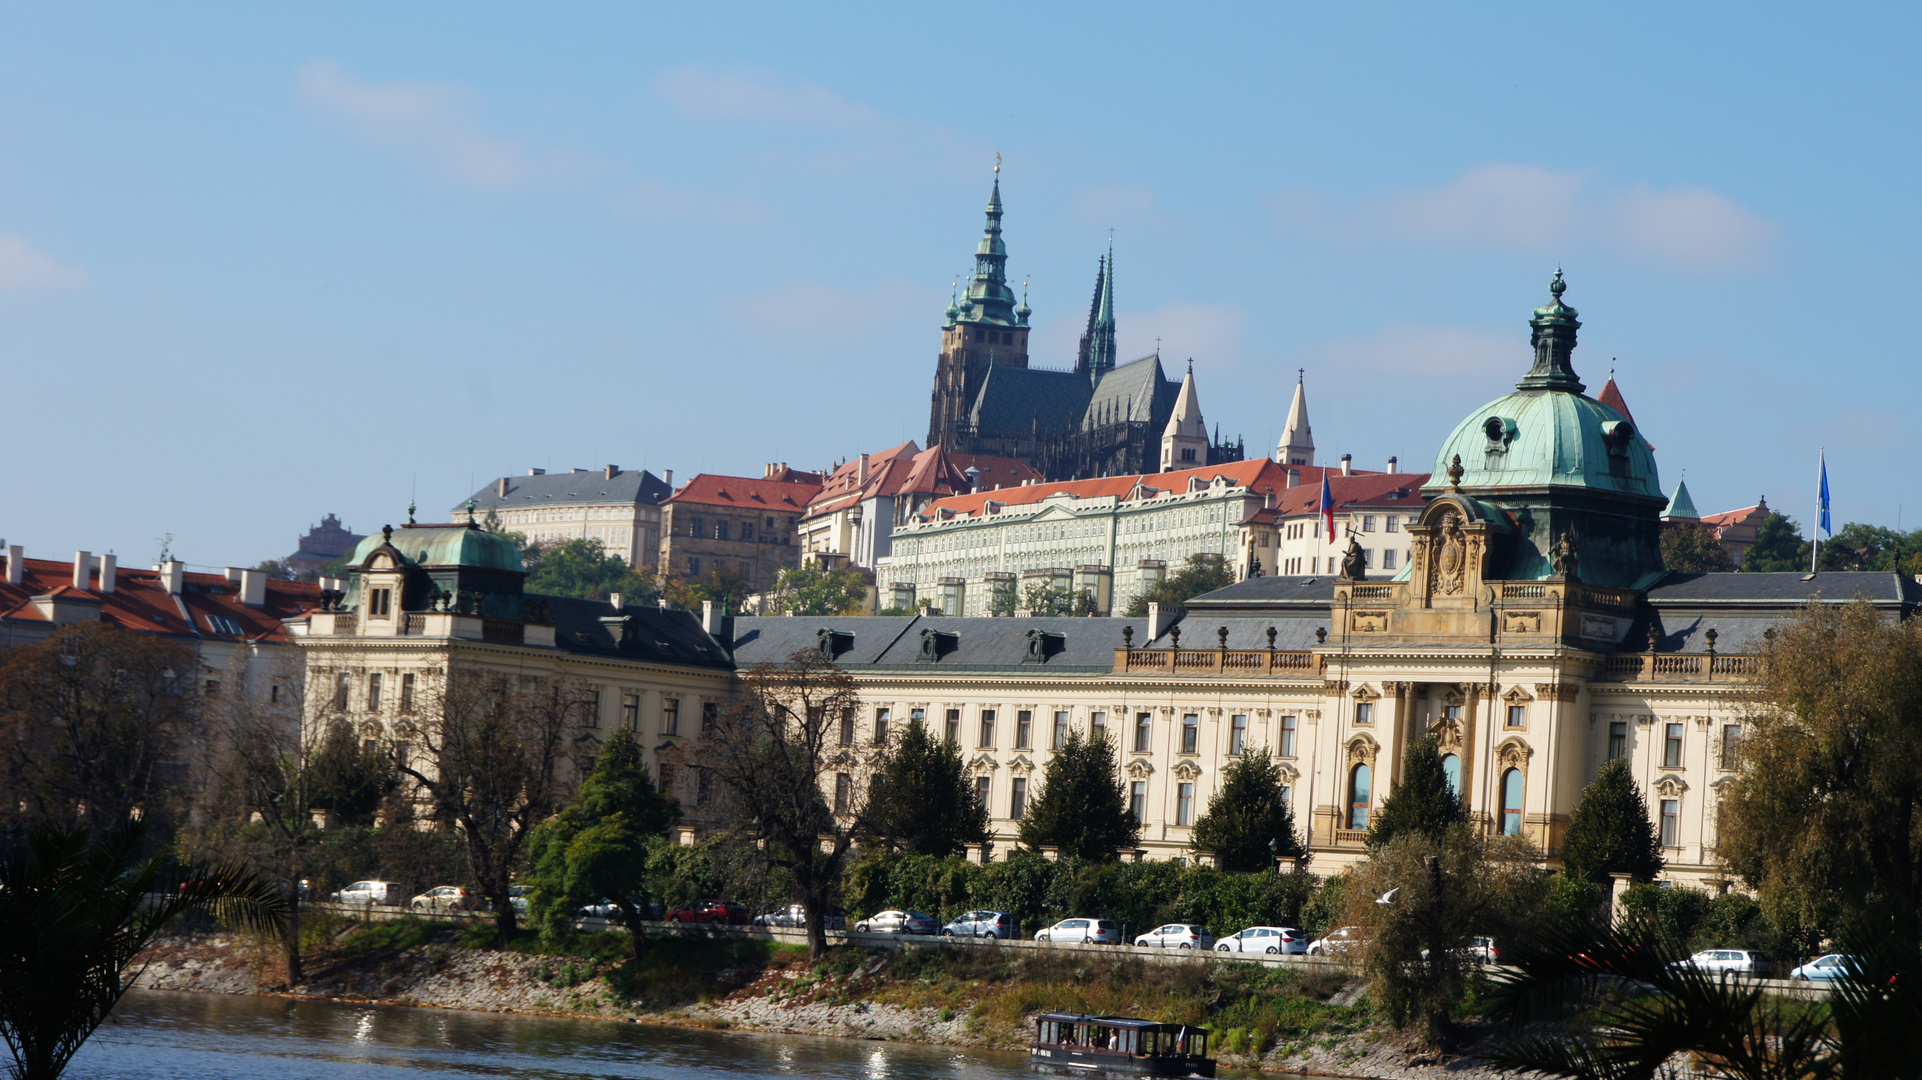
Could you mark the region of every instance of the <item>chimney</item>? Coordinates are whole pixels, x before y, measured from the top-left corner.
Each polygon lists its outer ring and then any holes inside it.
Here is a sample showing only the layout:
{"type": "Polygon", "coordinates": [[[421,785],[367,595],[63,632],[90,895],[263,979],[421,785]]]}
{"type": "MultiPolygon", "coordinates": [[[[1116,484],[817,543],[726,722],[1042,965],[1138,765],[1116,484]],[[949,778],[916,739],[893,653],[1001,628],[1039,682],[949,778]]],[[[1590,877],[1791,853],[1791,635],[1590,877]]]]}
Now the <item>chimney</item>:
{"type": "Polygon", "coordinates": [[[1394,456],[1390,456],[1387,461],[1386,473],[1390,474],[1394,474],[1398,472],[1398,458],[1394,456]]]}
{"type": "Polygon", "coordinates": [[[159,569],[160,580],[170,595],[179,595],[183,592],[184,580],[184,563],[176,559],[170,559],[161,563],[159,569]]]}
{"type": "Polygon", "coordinates": [[[1341,475],[1346,476],[1352,475],[1352,454],[1343,454],[1341,457],[1341,475]]]}
{"type": "Polygon", "coordinates": [[[240,575],[240,599],[243,604],[252,607],[263,607],[265,603],[267,573],[252,569],[244,569],[240,575]]]}
{"type": "Polygon", "coordinates": [[[239,584],[242,580],[242,575],[243,571],[239,568],[232,566],[224,568],[224,573],[227,580],[230,584],[239,584]]]}
{"type": "Polygon", "coordinates": [[[92,562],[90,553],[83,550],[76,550],[73,566],[72,584],[75,589],[86,590],[89,586],[89,576],[92,562]]]}
{"type": "Polygon", "coordinates": [[[857,484],[861,486],[865,486],[868,475],[869,454],[865,453],[861,453],[858,460],[857,471],[857,484]]]}
{"type": "Polygon", "coordinates": [[[1289,468],[1286,474],[1287,478],[1286,485],[1289,489],[1299,486],[1301,478],[1301,471],[1297,468],[1289,468]]]}
{"type": "Polygon", "coordinates": [[[711,600],[703,600],[702,605],[702,628],[711,635],[715,631],[716,620],[715,603],[711,600]]]}
{"type": "Polygon", "coordinates": [[[7,557],[7,566],[6,579],[8,584],[14,586],[20,586],[23,582],[24,560],[22,547],[18,545],[10,545],[6,547],[7,557]]]}
{"type": "Polygon", "coordinates": [[[545,468],[536,468],[530,467],[527,472],[527,476],[536,476],[545,475],[545,468]]]}
{"type": "Polygon", "coordinates": [[[497,480],[497,498],[504,498],[507,496],[509,487],[509,478],[502,477],[497,480]]]}
{"type": "Polygon", "coordinates": [[[1274,498],[1272,493],[1264,494],[1264,509],[1273,509],[1274,505],[1274,498]]]}
{"type": "Polygon", "coordinates": [[[110,553],[98,557],[97,562],[99,573],[98,591],[103,594],[113,594],[115,590],[117,569],[117,557],[110,553]]]}
{"type": "Polygon", "coordinates": [[[663,482],[672,492],[673,486],[673,479],[674,473],[672,469],[663,471],[663,482]]]}
{"type": "Polygon", "coordinates": [[[611,464],[605,465],[604,475],[604,479],[609,480],[613,480],[620,470],[617,465],[611,464]]]}

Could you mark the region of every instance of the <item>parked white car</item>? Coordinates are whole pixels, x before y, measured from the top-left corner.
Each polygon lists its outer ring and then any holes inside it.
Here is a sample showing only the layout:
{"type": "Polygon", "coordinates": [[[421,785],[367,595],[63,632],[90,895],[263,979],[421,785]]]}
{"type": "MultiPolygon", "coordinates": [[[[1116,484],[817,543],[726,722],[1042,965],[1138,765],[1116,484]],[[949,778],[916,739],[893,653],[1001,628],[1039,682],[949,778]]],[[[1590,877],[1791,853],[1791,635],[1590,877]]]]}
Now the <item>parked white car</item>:
{"type": "Polygon", "coordinates": [[[1824,955],[1793,969],[1789,976],[1790,980],[1809,981],[1834,981],[1847,977],[1851,969],[1859,970],[1860,966],[1858,959],[1850,955],[1837,953],[1824,955]]]}
{"type": "Polygon", "coordinates": [[[1688,958],[1674,963],[1673,967],[1691,966],[1710,973],[1726,973],[1759,978],[1772,974],[1774,964],[1761,953],[1750,950],[1732,949],[1710,949],[1699,951],[1688,958]]]}
{"type": "Polygon", "coordinates": [[[1069,918],[1037,931],[1033,940],[1040,942],[1079,944],[1121,944],[1120,928],[1114,922],[1102,919],[1082,918],[1069,918]]]}
{"type": "Polygon", "coordinates": [[[1300,954],[1307,952],[1308,940],[1305,934],[1294,928],[1271,926],[1256,926],[1247,928],[1219,941],[1216,946],[1217,951],[1277,955],[1300,954]]]}
{"type": "Polygon", "coordinates": [[[1349,926],[1337,929],[1309,944],[1306,951],[1308,955],[1340,955],[1359,948],[1363,941],[1361,928],[1349,926]]]}
{"type": "Polygon", "coordinates": [[[1186,949],[1207,949],[1213,947],[1215,938],[1205,927],[1198,924],[1167,924],[1134,938],[1134,945],[1139,946],[1172,947],[1186,949]]]}
{"type": "Polygon", "coordinates": [[[406,898],[401,883],[393,881],[365,880],[355,882],[333,894],[332,899],[337,903],[365,905],[369,904],[399,906],[406,898]]]}

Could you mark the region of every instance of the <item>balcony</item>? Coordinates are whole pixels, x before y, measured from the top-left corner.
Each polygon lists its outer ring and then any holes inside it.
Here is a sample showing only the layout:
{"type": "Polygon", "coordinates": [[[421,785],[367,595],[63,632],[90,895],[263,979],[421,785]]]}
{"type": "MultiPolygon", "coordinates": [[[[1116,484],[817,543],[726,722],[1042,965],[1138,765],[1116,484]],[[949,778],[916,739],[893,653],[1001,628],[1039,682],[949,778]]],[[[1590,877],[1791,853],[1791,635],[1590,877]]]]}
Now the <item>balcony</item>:
{"type": "Polygon", "coordinates": [[[1233,676],[1319,678],[1325,663],[1312,652],[1275,650],[1175,649],[1116,649],[1114,670],[1118,673],[1141,673],[1179,675],[1224,675],[1233,676]]]}

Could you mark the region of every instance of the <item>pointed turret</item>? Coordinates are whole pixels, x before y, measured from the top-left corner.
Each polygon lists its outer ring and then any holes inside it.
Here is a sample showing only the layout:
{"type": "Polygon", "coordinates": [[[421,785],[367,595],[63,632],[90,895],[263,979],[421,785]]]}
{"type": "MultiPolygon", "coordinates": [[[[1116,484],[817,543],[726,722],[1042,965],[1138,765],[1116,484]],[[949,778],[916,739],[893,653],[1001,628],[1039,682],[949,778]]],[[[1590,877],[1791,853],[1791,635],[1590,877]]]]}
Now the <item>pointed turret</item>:
{"type": "Polygon", "coordinates": [[[1191,363],[1179,390],[1173,410],[1162,437],[1161,471],[1165,472],[1208,464],[1208,435],[1199,404],[1191,363]]]}
{"type": "Polygon", "coordinates": [[[1087,330],[1082,339],[1081,360],[1077,365],[1077,370],[1084,371],[1092,381],[1098,382],[1102,376],[1117,365],[1112,283],[1114,259],[1111,240],[1110,250],[1102,260],[1087,330]]]}
{"type": "MultiPolygon", "coordinates": [[[[1634,419],[1615,381],[1612,368],[1609,377],[1602,391],[1596,396],[1596,400],[1618,412],[1625,419],[1634,424],[1634,419]]],[[[1649,448],[1652,452],[1656,449],[1650,441],[1649,448]]],[[[1639,429],[1639,424],[1635,426],[1639,429]]]]}
{"type": "Polygon", "coordinates": [[[1566,288],[1562,272],[1558,267],[1550,284],[1551,302],[1536,309],[1531,320],[1531,344],[1535,351],[1535,363],[1516,387],[1521,390],[1552,390],[1582,393],[1586,387],[1572,370],[1571,357],[1580,327],[1576,310],[1563,304],[1561,298],[1566,288]]]}
{"type": "Polygon", "coordinates": [[[1315,449],[1305,401],[1305,371],[1298,371],[1298,382],[1293,396],[1285,426],[1276,450],[1276,462],[1285,465],[1313,465],[1315,449]]]}
{"type": "Polygon", "coordinates": [[[1003,208],[999,193],[997,172],[987,206],[984,233],[977,247],[975,266],[962,308],[962,321],[1011,327],[1016,324],[1014,310],[1015,296],[1006,281],[1005,265],[1007,257],[1001,223],[1003,208]]]}
{"type": "Polygon", "coordinates": [[[1669,503],[1660,516],[1665,521],[1697,521],[1701,518],[1683,479],[1679,480],[1669,503]]]}

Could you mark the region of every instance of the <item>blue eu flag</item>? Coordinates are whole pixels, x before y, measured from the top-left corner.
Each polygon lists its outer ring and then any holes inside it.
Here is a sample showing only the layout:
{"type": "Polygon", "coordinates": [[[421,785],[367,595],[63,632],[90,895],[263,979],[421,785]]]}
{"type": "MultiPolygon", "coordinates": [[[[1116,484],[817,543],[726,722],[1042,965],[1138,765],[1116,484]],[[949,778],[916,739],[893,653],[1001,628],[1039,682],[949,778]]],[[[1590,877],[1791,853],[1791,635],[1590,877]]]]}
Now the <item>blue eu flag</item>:
{"type": "Polygon", "coordinates": [[[1825,452],[1821,452],[1820,459],[1819,515],[1818,526],[1824,534],[1832,537],[1830,510],[1830,495],[1825,462],[1825,452]]]}

